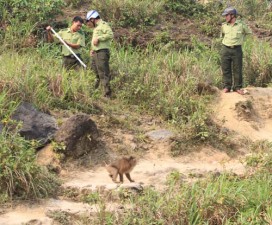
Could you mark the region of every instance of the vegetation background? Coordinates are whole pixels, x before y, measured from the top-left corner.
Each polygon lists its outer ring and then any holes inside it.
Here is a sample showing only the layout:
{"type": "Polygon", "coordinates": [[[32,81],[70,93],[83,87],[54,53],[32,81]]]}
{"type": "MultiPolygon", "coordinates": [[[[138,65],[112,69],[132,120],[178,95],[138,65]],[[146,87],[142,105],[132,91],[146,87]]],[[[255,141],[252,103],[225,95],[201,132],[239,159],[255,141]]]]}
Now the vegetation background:
{"type": "MultiPolygon", "coordinates": [[[[72,112],[99,113],[97,106],[102,97],[101,92],[93,88],[95,76],[91,71],[69,72],[62,70],[59,46],[46,43],[44,32],[45,24],[51,24],[59,28],[68,26],[71,18],[64,18],[60,13],[78,9],[84,7],[86,12],[90,9],[97,9],[105,20],[110,22],[115,34],[115,40],[112,44],[111,53],[111,64],[114,107],[110,101],[103,104],[103,113],[109,113],[113,110],[128,110],[135,105],[139,114],[149,114],[163,118],[170,126],[179,131],[180,136],[173,151],[173,155],[182,154],[180,150],[185,144],[189,149],[202,144],[220,145],[231,149],[230,137],[222,132],[218,126],[213,123],[210,105],[216,97],[216,92],[203,91],[202,87],[210,86],[221,89],[220,52],[219,26],[225,20],[220,16],[225,7],[232,5],[237,8],[240,16],[253,29],[254,35],[246,40],[244,47],[244,86],[270,87],[272,71],[271,29],[272,15],[270,1],[251,0],[221,1],[210,1],[204,4],[191,0],[141,0],[137,1],[127,0],[97,0],[89,1],[71,0],[67,1],[59,0],[9,0],[0,2],[0,78],[0,117],[4,128],[0,136],[0,202],[5,203],[20,199],[41,198],[51,196],[59,186],[58,178],[50,172],[38,166],[35,162],[35,149],[37,143],[25,140],[15,132],[10,133],[7,127],[15,122],[9,118],[21,101],[30,102],[42,111],[57,110],[68,110],[72,112]]],[[[162,193],[150,189],[146,190],[139,196],[132,195],[120,200],[134,206],[128,213],[119,215],[103,212],[103,205],[108,198],[96,195],[86,196],[85,201],[89,202],[98,201],[101,205],[101,212],[91,222],[99,224],[272,224],[271,187],[272,182],[271,171],[271,143],[264,141],[256,143],[251,142],[246,144],[255,154],[248,158],[248,165],[255,171],[243,177],[238,177],[231,174],[223,174],[217,177],[212,177],[190,184],[180,183],[180,173],[174,173],[169,176],[167,190],[162,193]]],[[[84,49],[83,60],[89,64],[88,50],[92,31],[85,27],[88,48],[84,49]]],[[[90,219],[86,218],[86,224],[90,224],[90,219]]]]}

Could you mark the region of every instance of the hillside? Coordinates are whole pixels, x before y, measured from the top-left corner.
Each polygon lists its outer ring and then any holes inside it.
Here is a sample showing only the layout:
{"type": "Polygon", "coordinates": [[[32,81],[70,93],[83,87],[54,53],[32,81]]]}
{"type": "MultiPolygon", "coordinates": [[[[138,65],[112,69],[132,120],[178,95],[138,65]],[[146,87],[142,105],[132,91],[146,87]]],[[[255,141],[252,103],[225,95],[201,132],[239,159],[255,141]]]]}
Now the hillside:
{"type": "MultiPolygon", "coordinates": [[[[140,184],[144,187],[152,186],[158,190],[163,190],[166,182],[166,178],[171,172],[176,171],[182,174],[184,182],[192,182],[193,180],[205,177],[209,174],[219,174],[224,171],[232,172],[238,175],[242,175],[245,171],[244,162],[246,154],[251,154],[244,149],[241,149],[233,154],[229,154],[223,150],[214,148],[210,146],[202,146],[198,150],[179,157],[174,157],[170,155],[171,143],[171,138],[167,137],[159,139],[146,139],[142,147],[147,150],[138,155],[138,163],[131,176],[136,180],[136,184],[140,184]]],[[[52,213],[57,212],[68,213],[68,215],[83,214],[83,215],[95,213],[96,209],[91,205],[78,202],[81,194],[98,190],[102,191],[115,189],[119,186],[111,182],[102,161],[95,166],[80,165],[76,162],[72,162],[62,169],[61,176],[64,182],[63,187],[66,192],[74,192],[73,196],[68,197],[60,196],[55,199],[51,199],[28,205],[15,204],[2,210],[0,220],[0,224],[11,225],[18,225],[23,223],[32,224],[56,224],[52,222],[52,213]]],[[[272,88],[251,88],[246,88],[247,94],[243,96],[236,94],[238,93],[219,94],[216,100],[214,112],[216,116],[215,120],[221,121],[225,121],[223,128],[236,133],[234,137],[238,140],[242,137],[247,139],[256,140],[266,140],[271,141],[271,127],[272,119],[271,115],[272,93],[272,88]],[[251,107],[248,106],[251,101],[251,107]]],[[[103,133],[103,139],[106,141],[109,152],[113,158],[118,154],[115,150],[120,149],[127,148],[127,151],[137,149],[136,133],[127,132],[128,130],[116,127],[107,127],[103,121],[107,118],[101,117],[92,117],[103,133]]],[[[139,127],[139,131],[146,134],[149,132],[167,129],[164,123],[157,118],[139,115],[138,119],[139,127]]],[[[118,210],[119,204],[109,202],[107,208],[111,211],[118,210]]],[[[116,120],[121,120],[124,115],[115,115],[116,120]]],[[[93,160],[96,156],[88,156],[92,159],[85,159],[86,161],[93,160]]],[[[129,181],[125,180],[124,186],[125,188],[129,181]]]]}
{"type": "MultiPolygon", "coordinates": [[[[113,99],[105,99],[87,85],[94,81],[85,79],[85,74],[63,74],[68,77],[61,77],[54,54],[50,55],[52,49],[45,48],[39,51],[50,57],[44,59],[46,69],[38,67],[42,64],[37,58],[37,65],[27,58],[26,67],[23,61],[17,65],[19,72],[13,71],[12,78],[19,74],[23,76],[40,71],[43,83],[49,82],[55,99],[43,98],[37,100],[31,85],[36,86],[35,79],[22,86],[22,96],[33,101],[61,121],[78,112],[87,112],[96,124],[101,135],[101,143],[95,151],[76,159],[62,162],[59,177],[63,183],[55,197],[33,201],[17,200],[3,204],[0,210],[0,225],[72,225],[76,224],[89,225],[97,217],[101,218],[100,224],[116,224],[103,219],[111,212],[118,219],[119,214],[128,214],[134,206],[126,202],[127,199],[143,195],[143,190],[158,191],[162,197],[167,194],[170,182],[174,180],[180,187],[193,185],[211,177],[227,177],[230,181],[248,179],[255,169],[247,169],[248,157],[254,155],[254,149],[272,141],[272,87],[245,87],[246,95],[239,95],[235,92],[221,93],[220,88],[218,58],[217,50],[210,49],[217,40],[221,21],[214,18],[204,20],[177,13],[172,17],[168,10],[156,21],[160,21],[147,28],[140,24],[133,26],[118,26],[112,19],[116,43],[126,46],[114,49],[112,69],[114,76],[115,93],[113,99]],[[114,184],[105,169],[105,164],[122,155],[135,155],[138,162],[131,175],[135,182],[131,183],[125,178],[124,184],[114,184]],[[200,125],[203,121],[215,128],[207,131],[219,132],[202,141],[198,136],[188,140],[179,132],[184,131],[179,127],[184,118],[191,118],[189,113],[197,111],[200,115],[200,125]],[[212,83],[213,94],[198,93],[196,86],[202,81],[212,83]],[[203,109],[211,108],[211,120],[201,120],[203,109]],[[118,54],[118,50],[124,55],[132,53],[131,61],[126,61],[118,54]],[[179,51],[171,56],[173,61],[167,59],[168,49],[179,51]],[[143,54],[152,45],[154,54],[143,54]],[[141,77],[141,72],[144,80],[130,79],[130,77],[141,77]],[[144,66],[152,68],[156,66],[160,69],[148,70],[144,66]],[[176,82],[180,89],[176,89],[171,85],[176,82]],[[30,67],[32,62],[36,68],[33,72],[30,67]],[[65,84],[67,78],[67,90],[61,89],[65,84]],[[162,94],[155,88],[168,91],[162,94]],[[161,46],[167,50],[159,54],[161,46]],[[195,49],[195,55],[190,55],[191,49],[195,49]],[[78,85],[81,79],[87,83],[78,85]],[[135,54],[136,49],[140,49],[139,55],[135,54]],[[183,98],[189,102],[181,101],[177,98],[183,98]],[[186,79],[193,74],[193,80],[186,79]],[[158,58],[158,63],[150,64],[158,58]],[[55,107],[49,109],[50,103],[55,107]],[[84,92],[87,86],[88,95],[84,92]],[[170,98],[162,99],[165,95],[170,98]],[[196,104],[203,100],[203,104],[196,104]],[[165,54],[165,58],[159,57],[165,54]],[[140,101],[146,101],[146,105],[140,101]]],[[[248,52],[254,39],[244,51],[253,58],[246,61],[246,82],[251,82],[256,76],[269,80],[270,73],[268,48],[267,52],[248,52]],[[257,63],[260,55],[266,60],[257,63]]],[[[206,216],[212,224],[225,224],[219,217],[235,217],[231,207],[239,208],[223,194],[214,200],[215,216],[209,210],[206,216]],[[230,208],[224,207],[230,203],[230,208]]],[[[76,7],[66,7],[53,23],[58,28],[66,25],[67,19],[79,15],[84,18],[90,4],[88,1],[69,1],[77,3],[76,7]]],[[[268,28],[260,25],[259,21],[249,21],[255,37],[270,45],[272,34],[268,28]]],[[[12,86],[12,82],[7,79],[0,85],[20,94],[20,85],[12,86]]],[[[44,155],[37,155],[43,160],[52,157],[52,144],[44,149],[44,155]]],[[[115,17],[118,6],[114,5],[112,10],[115,17]]],[[[108,1],[98,2],[100,6],[108,1]]],[[[159,212],[154,217],[162,217],[159,212]]],[[[252,219],[249,215],[245,223],[252,219]]],[[[145,224],[138,221],[132,224],[145,224]]],[[[258,214],[262,217],[264,210],[258,214]]],[[[262,86],[270,86],[261,82],[262,86]]],[[[168,224],[176,224],[171,220],[168,224]]],[[[142,208],[149,204],[143,203],[142,208]]],[[[176,189],[176,185],[169,189],[176,189]]],[[[107,12],[108,17],[112,14],[107,12]]],[[[257,207],[261,209],[266,206],[257,207]]],[[[196,208],[200,208],[196,203],[196,208]]]]}

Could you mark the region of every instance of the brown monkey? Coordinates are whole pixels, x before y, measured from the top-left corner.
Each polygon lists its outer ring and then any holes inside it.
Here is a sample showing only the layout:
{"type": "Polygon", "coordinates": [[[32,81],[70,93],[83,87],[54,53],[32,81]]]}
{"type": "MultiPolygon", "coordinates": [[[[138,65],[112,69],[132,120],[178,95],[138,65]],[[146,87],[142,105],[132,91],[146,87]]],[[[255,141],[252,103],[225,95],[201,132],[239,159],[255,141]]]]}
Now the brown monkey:
{"type": "Polygon", "coordinates": [[[130,182],[134,182],[135,181],[131,179],[130,174],[130,173],[135,166],[137,162],[135,157],[131,156],[129,157],[123,157],[113,162],[108,165],[106,163],[106,168],[109,173],[109,175],[115,183],[119,183],[118,181],[116,181],[118,174],[119,174],[120,180],[120,184],[121,183],[123,183],[123,175],[124,173],[130,182]]]}

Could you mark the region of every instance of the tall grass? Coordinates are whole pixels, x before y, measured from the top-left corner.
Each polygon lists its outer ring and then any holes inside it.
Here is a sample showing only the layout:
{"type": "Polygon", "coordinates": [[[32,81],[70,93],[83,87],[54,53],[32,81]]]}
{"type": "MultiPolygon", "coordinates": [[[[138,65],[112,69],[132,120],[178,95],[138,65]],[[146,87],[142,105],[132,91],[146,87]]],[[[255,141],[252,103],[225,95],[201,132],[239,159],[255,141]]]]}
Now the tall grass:
{"type": "Polygon", "coordinates": [[[94,0],[91,4],[91,8],[95,8],[97,10],[101,13],[101,17],[109,21],[112,21],[114,26],[118,25],[124,27],[140,27],[144,28],[144,26],[153,25],[158,21],[160,13],[163,13],[163,7],[165,3],[165,0],[158,0],[154,1],[144,0],[135,1],[131,0],[94,0]],[[110,7],[110,11],[108,10],[110,7]]]}
{"type": "Polygon", "coordinates": [[[89,70],[85,71],[81,70],[77,71],[67,71],[61,68],[61,58],[52,58],[49,56],[44,56],[39,53],[32,51],[21,53],[10,51],[11,52],[1,54],[0,70],[1,82],[1,91],[6,91],[8,95],[20,101],[26,101],[31,102],[40,108],[45,110],[51,108],[57,107],[66,108],[72,107],[73,108],[80,108],[88,111],[92,111],[92,103],[91,98],[96,95],[93,88],[94,75],[89,70]]]}
{"type": "MultiPolygon", "coordinates": [[[[32,199],[44,197],[49,196],[55,194],[57,189],[59,185],[59,182],[55,176],[48,171],[44,169],[36,164],[36,159],[35,148],[39,145],[34,141],[28,141],[21,137],[15,130],[13,133],[9,132],[8,133],[5,129],[1,131],[0,138],[1,147],[0,156],[0,203],[10,200],[15,199],[32,199]]],[[[11,122],[9,121],[2,121],[5,122],[11,122]]]]}
{"type": "Polygon", "coordinates": [[[245,57],[244,64],[244,70],[245,84],[247,85],[251,85],[264,87],[268,86],[271,82],[272,74],[272,50],[268,42],[258,40],[257,41],[255,37],[251,38],[248,38],[243,46],[244,53],[245,57]]]}
{"type": "Polygon", "coordinates": [[[105,205],[107,201],[110,205],[109,199],[101,196],[98,204],[99,214],[91,221],[95,224],[106,224],[102,222],[103,220],[107,224],[122,224],[126,225],[131,224],[175,224],[190,225],[207,224],[212,225],[235,224],[247,225],[248,224],[269,224],[271,218],[272,176],[268,173],[258,173],[249,177],[240,177],[234,174],[224,173],[217,177],[211,175],[206,178],[190,184],[182,181],[182,175],[177,172],[173,172],[168,178],[168,185],[164,191],[160,192],[152,188],[146,188],[141,194],[126,194],[124,198],[121,192],[119,195],[124,209],[122,212],[118,211],[111,212],[105,211],[105,205]]]}
{"type": "Polygon", "coordinates": [[[116,90],[118,97],[130,104],[136,104],[141,108],[154,114],[163,116],[167,120],[180,126],[187,124],[187,130],[191,126],[193,134],[197,136],[205,123],[207,116],[208,109],[206,106],[209,100],[208,96],[198,95],[197,88],[197,83],[208,81],[214,85],[218,85],[220,73],[219,67],[216,63],[218,57],[217,53],[207,49],[203,50],[201,55],[197,50],[195,52],[187,51],[174,51],[166,52],[163,50],[155,50],[151,47],[144,52],[129,48],[122,48],[122,47],[113,52],[113,58],[116,60],[112,66],[114,73],[118,74],[113,80],[113,84],[116,90]],[[201,128],[196,131],[200,126],[201,128]]]}

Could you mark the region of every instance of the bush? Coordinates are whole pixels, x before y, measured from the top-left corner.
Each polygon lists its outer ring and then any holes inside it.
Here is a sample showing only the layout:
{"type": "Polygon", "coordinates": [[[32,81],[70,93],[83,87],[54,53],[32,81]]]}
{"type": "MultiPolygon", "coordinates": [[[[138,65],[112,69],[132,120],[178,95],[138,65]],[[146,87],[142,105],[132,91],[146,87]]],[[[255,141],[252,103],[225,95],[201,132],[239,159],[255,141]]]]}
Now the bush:
{"type": "Polygon", "coordinates": [[[44,20],[51,18],[57,14],[61,12],[61,7],[65,5],[63,0],[34,0],[30,1],[24,0],[10,0],[8,1],[1,1],[0,4],[0,21],[3,20],[8,20],[8,21],[13,18],[16,18],[21,21],[29,20],[34,23],[43,21],[44,20]]]}
{"type": "Polygon", "coordinates": [[[64,6],[63,0],[34,0],[30,1],[24,0],[11,0],[7,1],[0,1],[0,41],[2,41],[4,45],[4,48],[14,48],[19,49],[23,47],[31,47],[36,46],[37,42],[36,36],[37,34],[41,35],[37,28],[40,23],[53,18],[57,14],[61,13],[62,6],[64,6]]]}

